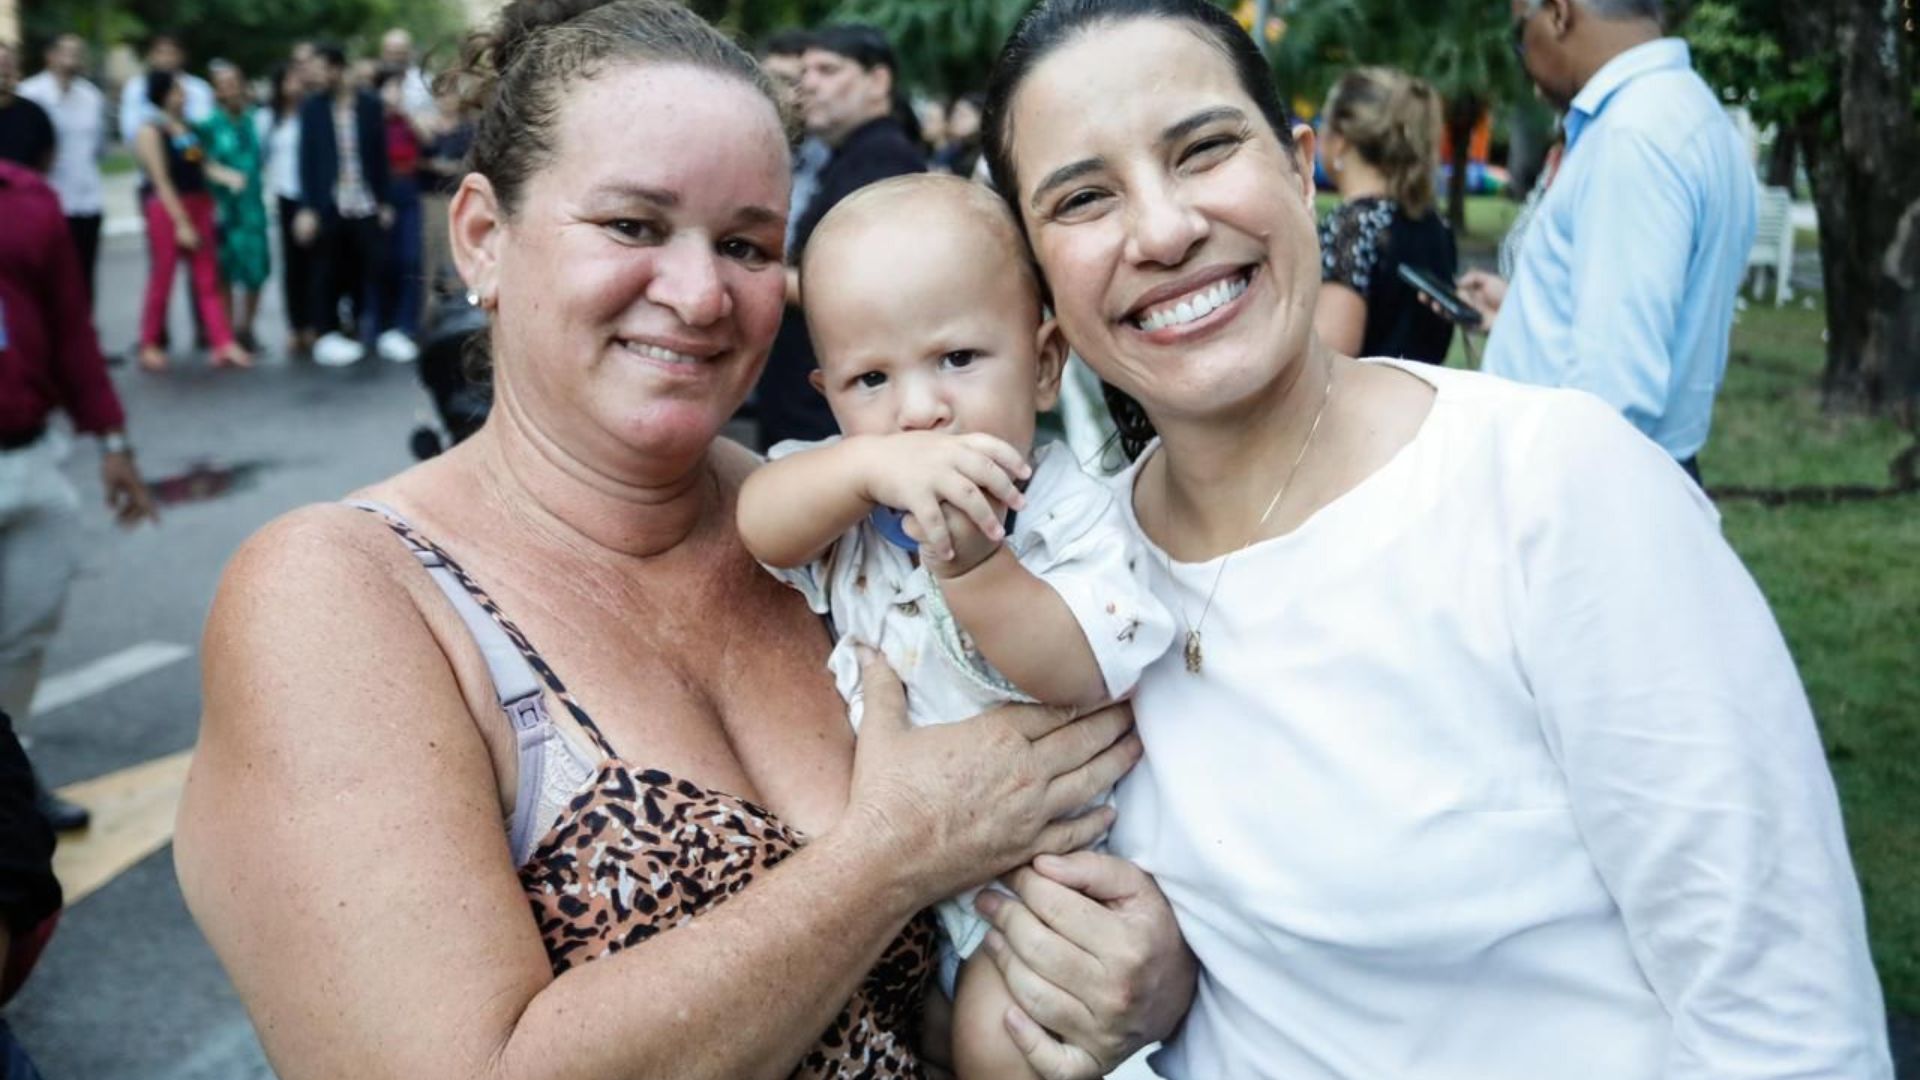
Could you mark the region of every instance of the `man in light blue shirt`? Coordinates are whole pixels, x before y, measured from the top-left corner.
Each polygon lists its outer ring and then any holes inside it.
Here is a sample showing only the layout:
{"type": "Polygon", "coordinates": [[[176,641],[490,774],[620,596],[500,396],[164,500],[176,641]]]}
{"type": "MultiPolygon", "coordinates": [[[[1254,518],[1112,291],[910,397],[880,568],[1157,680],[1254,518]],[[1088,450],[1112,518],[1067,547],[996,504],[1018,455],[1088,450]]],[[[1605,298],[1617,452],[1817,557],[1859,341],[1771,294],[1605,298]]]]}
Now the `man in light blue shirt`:
{"type": "Polygon", "coordinates": [[[1566,110],[1567,151],[1522,243],[1511,286],[1482,271],[1462,276],[1461,294],[1495,319],[1483,366],[1486,371],[1523,382],[1584,389],[1608,401],[1698,478],[1694,459],[1707,441],[1713,402],[1725,370],[1734,302],[1755,232],[1756,180],[1747,146],[1715,96],[1692,68],[1687,44],[1662,36],[1659,0],[1514,0],[1514,48],[1547,101],[1566,110]]]}

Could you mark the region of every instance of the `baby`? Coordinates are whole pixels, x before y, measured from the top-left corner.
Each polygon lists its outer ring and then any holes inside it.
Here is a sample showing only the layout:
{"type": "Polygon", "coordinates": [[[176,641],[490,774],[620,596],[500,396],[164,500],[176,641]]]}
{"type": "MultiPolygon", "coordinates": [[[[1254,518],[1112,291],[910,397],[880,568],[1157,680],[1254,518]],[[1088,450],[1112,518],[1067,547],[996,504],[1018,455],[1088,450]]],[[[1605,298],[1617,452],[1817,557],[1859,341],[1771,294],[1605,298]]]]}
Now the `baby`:
{"type": "MultiPolygon", "coordinates": [[[[1147,566],[1110,488],[1082,473],[1064,443],[1034,447],[1036,419],[1058,396],[1066,345],[1043,308],[1040,287],[1008,209],[989,190],[958,178],[917,174],[866,187],[834,208],[813,233],[802,266],[803,299],[821,368],[811,377],[832,408],[844,438],[778,445],[739,495],[739,530],[751,552],[831,618],[838,640],[828,663],[857,728],[861,701],[855,641],[879,648],[906,685],[909,718],[916,726],[955,722],[1011,700],[1086,707],[1124,696],[1172,641],[1172,619],[1147,585],[1147,566]]],[[[1003,1024],[1011,998],[992,960],[972,957],[988,930],[968,892],[938,908],[948,944],[942,971],[955,997],[955,1057],[962,1076],[1032,1076],[1003,1024]]]]}

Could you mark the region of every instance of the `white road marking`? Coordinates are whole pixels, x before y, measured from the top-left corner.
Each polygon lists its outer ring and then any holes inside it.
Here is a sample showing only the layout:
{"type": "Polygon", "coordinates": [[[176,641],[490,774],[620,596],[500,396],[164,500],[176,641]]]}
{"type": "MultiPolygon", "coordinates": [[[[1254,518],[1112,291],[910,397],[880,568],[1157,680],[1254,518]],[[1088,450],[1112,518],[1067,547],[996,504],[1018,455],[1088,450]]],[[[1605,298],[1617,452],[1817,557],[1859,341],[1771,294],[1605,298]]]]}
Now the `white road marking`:
{"type": "Polygon", "coordinates": [[[168,642],[144,642],[75,669],[43,680],[37,690],[30,711],[34,715],[41,715],[64,707],[190,657],[194,651],[187,646],[168,642]]]}

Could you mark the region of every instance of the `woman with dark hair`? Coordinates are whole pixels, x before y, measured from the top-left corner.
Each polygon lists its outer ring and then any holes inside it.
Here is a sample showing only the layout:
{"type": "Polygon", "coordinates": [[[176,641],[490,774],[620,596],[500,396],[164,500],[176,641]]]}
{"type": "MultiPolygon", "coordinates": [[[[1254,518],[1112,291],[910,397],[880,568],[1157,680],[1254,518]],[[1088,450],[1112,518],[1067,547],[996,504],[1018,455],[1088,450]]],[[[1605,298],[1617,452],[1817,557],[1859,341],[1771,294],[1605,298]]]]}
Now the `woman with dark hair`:
{"type": "Polygon", "coordinates": [[[781,315],[788,162],[782,96],[752,59],[678,3],[520,2],[468,48],[477,124],[471,164],[450,209],[456,262],[488,326],[494,404],[482,429],[449,450],[342,503],[299,509],[248,540],[229,565],[207,627],[203,731],[180,813],[176,858],[186,900],[239,989],[278,1077],[917,1077],[946,1056],[945,1036],[923,1032],[936,901],[1046,853],[1076,851],[1012,882],[1049,921],[1008,935],[1021,1042],[1048,1076],[1091,1076],[1173,1025],[1191,988],[1191,970],[1162,897],[1125,861],[1077,850],[1108,823],[1104,810],[1068,817],[1137,758],[1124,708],[1075,719],[1039,706],[1005,707],[941,729],[909,729],[897,679],[870,660],[858,750],[825,663],[832,641],[803,599],[758,568],[734,529],[735,493],[756,458],[717,434],[753,384],[781,315]]]}
{"type": "Polygon", "coordinates": [[[1068,341],[1108,383],[1136,463],[1118,479],[1185,643],[1145,673],[1133,702],[1146,756],[1117,790],[1112,847],[1157,877],[1204,972],[1182,1032],[1154,1062],[1165,1075],[1526,1080],[1548,1077],[1889,1076],[1885,1021],[1834,791],[1803,690],[1765,602],[1719,533],[1712,507],[1669,457],[1597,399],[1414,362],[1350,359],[1317,339],[1313,316],[1322,281],[1312,211],[1313,132],[1288,125],[1266,65],[1231,18],[1204,0],[1050,0],[1028,15],[1005,48],[989,94],[987,150],[996,184],[1023,223],[1068,341]]]}
{"type": "Polygon", "coordinates": [[[1315,332],[1330,349],[1353,356],[1401,358],[1444,364],[1452,334],[1451,323],[1421,302],[1419,294],[1398,275],[1401,265],[1424,271],[1440,284],[1452,282],[1458,261],[1452,231],[1435,209],[1434,166],[1442,115],[1439,97],[1430,85],[1394,69],[1373,67],[1351,70],[1336,83],[1326,100],[1319,135],[1320,154],[1343,201],[1321,223],[1319,235],[1323,280],[1315,316],[1315,332]]]}
{"type": "Polygon", "coordinates": [[[146,74],[147,98],[154,111],[135,136],[135,153],[144,174],[139,193],[147,226],[150,266],[142,313],[138,362],[144,371],[165,371],[169,361],[163,346],[167,302],[177,261],[188,261],[193,299],[211,341],[213,366],[250,367],[251,355],[236,342],[221,301],[213,202],[207,184],[210,169],[228,181],[234,175],[207,161],[205,149],[185,117],[185,91],[172,72],[156,70],[146,74]]]}

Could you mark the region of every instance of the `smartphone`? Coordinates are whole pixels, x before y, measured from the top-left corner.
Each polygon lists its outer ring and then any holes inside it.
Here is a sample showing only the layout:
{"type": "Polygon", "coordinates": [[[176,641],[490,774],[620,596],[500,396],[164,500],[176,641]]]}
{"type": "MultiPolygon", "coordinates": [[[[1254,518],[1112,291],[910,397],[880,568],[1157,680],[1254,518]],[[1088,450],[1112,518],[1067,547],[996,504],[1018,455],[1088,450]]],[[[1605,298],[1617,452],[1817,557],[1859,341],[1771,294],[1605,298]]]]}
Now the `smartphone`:
{"type": "Polygon", "coordinates": [[[1450,286],[1424,271],[1403,263],[1398,268],[1398,275],[1403,281],[1438,305],[1443,311],[1446,317],[1456,324],[1469,329],[1477,329],[1483,322],[1480,312],[1454,292],[1450,286]]]}

